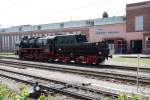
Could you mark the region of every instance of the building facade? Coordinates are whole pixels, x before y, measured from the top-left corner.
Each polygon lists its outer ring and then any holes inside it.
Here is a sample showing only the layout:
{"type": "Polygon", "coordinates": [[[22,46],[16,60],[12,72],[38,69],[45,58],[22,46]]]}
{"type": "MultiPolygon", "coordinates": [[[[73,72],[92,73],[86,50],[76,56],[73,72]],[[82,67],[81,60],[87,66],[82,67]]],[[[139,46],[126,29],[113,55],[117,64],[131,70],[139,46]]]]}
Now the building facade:
{"type": "Polygon", "coordinates": [[[110,52],[118,54],[118,53],[122,54],[123,53],[150,53],[150,24],[150,12],[149,14],[150,8],[150,1],[146,1],[148,2],[144,2],[129,4],[126,5],[126,16],[117,16],[106,18],[102,18],[92,19],[86,20],[72,21],[57,23],[46,24],[38,25],[26,25],[13,27],[2,29],[0,29],[0,50],[4,51],[8,50],[11,51],[15,50],[15,42],[19,41],[23,36],[33,37],[36,36],[44,36],[62,34],[86,34],[88,41],[93,42],[103,41],[107,41],[109,44],[110,52]]]}
{"type": "Polygon", "coordinates": [[[128,47],[130,51],[128,52],[133,53],[144,53],[149,52],[146,50],[148,50],[145,45],[146,45],[145,38],[146,40],[145,35],[147,36],[147,34],[144,35],[144,33],[146,33],[150,31],[150,1],[146,1],[148,2],[142,2],[130,4],[129,3],[126,7],[126,32],[127,30],[126,35],[126,39],[128,43],[128,47]]]}
{"type": "Polygon", "coordinates": [[[146,54],[150,54],[150,32],[146,32],[145,31],[143,40],[144,44],[143,42],[144,46],[144,53],[146,54]]]}
{"type": "Polygon", "coordinates": [[[102,18],[86,20],[76,21],[72,21],[61,23],[56,23],[40,25],[31,26],[31,25],[18,26],[4,29],[1,29],[0,36],[1,37],[0,40],[1,40],[0,45],[2,51],[7,51],[5,50],[11,51],[15,50],[15,42],[19,41],[23,36],[33,37],[36,36],[45,36],[63,34],[86,34],[88,41],[92,42],[96,42],[104,40],[107,37],[115,37],[121,35],[123,36],[121,36],[123,39],[125,32],[125,21],[124,17],[120,16],[117,17],[103,18],[102,18]],[[100,29],[101,31],[101,32],[99,31],[100,29]]]}

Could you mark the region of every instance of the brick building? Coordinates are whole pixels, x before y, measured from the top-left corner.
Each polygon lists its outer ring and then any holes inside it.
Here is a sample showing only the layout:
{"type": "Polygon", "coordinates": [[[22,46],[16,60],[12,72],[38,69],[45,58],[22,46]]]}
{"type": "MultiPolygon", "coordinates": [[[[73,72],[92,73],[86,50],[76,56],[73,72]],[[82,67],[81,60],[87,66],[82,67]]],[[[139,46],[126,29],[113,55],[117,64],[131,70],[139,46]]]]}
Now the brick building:
{"type": "Polygon", "coordinates": [[[145,43],[143,39],[145,39],[144,37],[144,33],[150,31],[150,1],[146,1],[148,2],[142,2],[130,4],[129,3],[126,7],[126,31],[127,31],[126,35],[126,39],[128,43],[128,47],[131,53],[139,53],[143,52],[144,54],[145,50],[145,43]]]}

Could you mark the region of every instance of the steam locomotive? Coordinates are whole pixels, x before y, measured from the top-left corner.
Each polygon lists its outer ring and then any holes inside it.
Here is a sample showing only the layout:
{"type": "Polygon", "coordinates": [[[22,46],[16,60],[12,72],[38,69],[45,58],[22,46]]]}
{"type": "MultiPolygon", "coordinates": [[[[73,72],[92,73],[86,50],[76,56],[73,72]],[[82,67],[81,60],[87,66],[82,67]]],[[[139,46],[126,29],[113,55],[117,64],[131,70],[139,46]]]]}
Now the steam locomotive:
{"type": "Polygon", "coordinates": [[[108,58],[109,52],[108,46],[106,42],[97,42],[93,43],[87,42],[86,36],[84,35],[79,34],[77,35],[59,35],[43,37],[33,37],[29,38],[26,36],[23,37],[20,42],[18,46],[17,54],[18,54],[20,59],[32,60],[47,61],[52,62],[56,61],[69,63],[69,62],[89,64],[98,64],[102,62],[107,58],[108,58]]]}

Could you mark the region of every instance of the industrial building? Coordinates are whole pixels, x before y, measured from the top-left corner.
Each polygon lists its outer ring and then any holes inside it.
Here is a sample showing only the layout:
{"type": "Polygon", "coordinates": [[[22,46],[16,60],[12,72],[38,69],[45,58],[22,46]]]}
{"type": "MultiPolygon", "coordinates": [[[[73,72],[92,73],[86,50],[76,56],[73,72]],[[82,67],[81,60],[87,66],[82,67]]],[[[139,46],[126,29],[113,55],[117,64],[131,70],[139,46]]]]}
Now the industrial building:
{"type": "Polygon", "coordinates": [[[38,25],[25,25],[12,27],[8,28],[0,29],[0,50],[5,51],[11,51],[15,50],[15,42],[20,40],[23,36],[27,36],[31,37],[38,36],[45,36],[59,34],[86,34],[87,37],[89,41],[94,42],[101,41],[103,40],[108,42],[109,44],[110,52],[113,53],[119,54],[126,53],[150,53],[150,12],[149,14],[150,8],[150,1],[146,1],[148,2],[143,2],[131,4],[126,5],[126,16],[117,16],[106,18],[101,18],[85,20],[73,21],[64,22],[58,23],[54,23],[38,25]]]}
{"type": "Polygon", "coordinates": [[[103,39],[106,37],[116,37],[120,36],[120,38],[121,38],[125,37],[122,35],[125,34],[125,21],[124,17],[112,17],[108,18],[104,18],[87,20],[76,21],[72,21],[61,23],[56,23],[40,25],[34,25],[36,26],[28,25],[19,26],[3,29],[0,30],[1,31],[0,35],[1,39],[0,46],[1,46],[1,50],[15,50],[15,42],[18,41],[24,36],[32,37],[37,36],[44,36],[60,34],[86,34],[88,40],[92,42],[105,40],[103,39]]]}

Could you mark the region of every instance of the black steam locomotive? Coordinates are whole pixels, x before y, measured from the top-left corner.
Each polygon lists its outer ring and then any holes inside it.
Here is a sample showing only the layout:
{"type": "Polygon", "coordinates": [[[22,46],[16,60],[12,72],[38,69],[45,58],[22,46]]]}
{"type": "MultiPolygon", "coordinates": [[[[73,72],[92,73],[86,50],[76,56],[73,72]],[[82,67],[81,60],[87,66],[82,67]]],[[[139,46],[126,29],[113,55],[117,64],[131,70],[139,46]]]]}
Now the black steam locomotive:
{"type": "Polygon", "coordinates": [[[84,35],[55,35],[57,36],[39,37],[33,37],[29,38],[26,36],[21,40],[18,46],[19,46],[18,53],[20,59],[32,60],[49,61],[51,62],[56,61],[64,62],[68,63],[71,62],[89,64],[98,64],[105,60],[105,58],[108,58],[109,50],[108,51],[108,46],[106,42],[97,42],[93,43],[87,42],[86,36],[84,35]]]}

